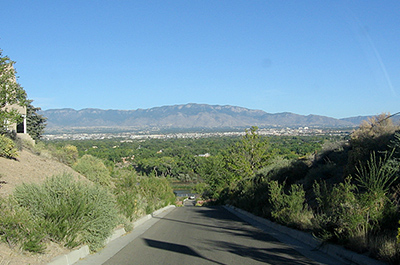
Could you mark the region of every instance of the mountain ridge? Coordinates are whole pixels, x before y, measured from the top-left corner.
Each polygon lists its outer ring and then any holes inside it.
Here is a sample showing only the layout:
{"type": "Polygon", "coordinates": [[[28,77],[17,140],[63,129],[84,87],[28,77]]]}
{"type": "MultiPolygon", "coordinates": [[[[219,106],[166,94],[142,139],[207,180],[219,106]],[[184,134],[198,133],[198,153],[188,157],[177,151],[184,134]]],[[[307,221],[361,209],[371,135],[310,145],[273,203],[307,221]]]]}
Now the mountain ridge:
{"type": "Polygon", "coordinates": [[[104,109],[88,108],[77,110],[70,108],[44,110],[38,113],[48,118],[47,125],[50,129],[70,127],[132,127],[140,129],[149,127],[186,129],[191,128],[233,128],[254,126],[263,127],[291,127],[295,126],[322,127],[351,127],[358,126],[362,120],[366,119],[371,116],[363,116],[338,119],[314,114],[302,115],[289,112],[275,113],[268,113],[264,111],[229,105],[214,105],[191,103],[186,104],[172,105],[157,107],[146,109],[126,110],[104,109]]]}

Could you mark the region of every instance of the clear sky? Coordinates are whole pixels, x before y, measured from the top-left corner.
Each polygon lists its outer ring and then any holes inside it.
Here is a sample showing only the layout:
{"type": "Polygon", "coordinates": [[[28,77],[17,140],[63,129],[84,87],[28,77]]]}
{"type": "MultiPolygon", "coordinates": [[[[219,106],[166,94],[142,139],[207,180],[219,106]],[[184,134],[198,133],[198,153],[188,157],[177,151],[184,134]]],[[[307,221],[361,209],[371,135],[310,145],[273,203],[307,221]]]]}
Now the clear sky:
{"type": "Polygon", "coordinates": [[[260,109],[270,113],[291,112],[304,115],[313,114],[339,118],[362,115],[371,115],[387,112],[395,113],[400,111],[400,0],[357,1],[301,0],[270,1],[246,0],[161,0],[157,1],[139,0],[74,0],[44,1],[0,0],[1,17],[0,32],[0,49],[16,63],[20,83],[27,92],[34,105],[43,109],[72,108],[133,109],[191,103],[240,106],[252,109],[260,109]]]}

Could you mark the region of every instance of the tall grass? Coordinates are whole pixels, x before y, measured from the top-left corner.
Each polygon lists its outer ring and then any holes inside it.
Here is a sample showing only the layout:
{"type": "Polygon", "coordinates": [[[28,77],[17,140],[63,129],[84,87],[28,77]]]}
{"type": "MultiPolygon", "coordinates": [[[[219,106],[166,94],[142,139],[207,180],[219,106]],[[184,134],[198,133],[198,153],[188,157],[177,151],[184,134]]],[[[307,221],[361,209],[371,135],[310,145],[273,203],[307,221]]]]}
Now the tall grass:
{"type": "Polygon", "coordinates": [[[377,257],[385,258],[387,260],[393,259],[396,255],[392,255],[398,247],[393,241],[388,240],[387,234],[394,230],[382,225],[392,216],[398,216],[397,211],[388,196],[391,185],[397,180],[396,172],[398,172],[399,164],[392,159],[393,151],[378,159],[373,151],[369,160],[357,167],[355,181],[353,184],[351,176],[343,182],[335,185],[330,188],[324,183],[315,183],[314,190],[319,207],[319,215],[316,219],[319,227],[315,234],[323,239],[341,243],[358,252],[373,251],[377,257]],[[384,246],[388,247],[390,245],[390,249],[384,250],[384,246]]]}
{"type": "Polygon", "coordinates": [[[21,247],[22,250],[41,253],[46,249],[45,240],[46,234],[40,226],[42,219],[33,217],[31,213],[26,209],[19,206],[16,202],[11,199],[6,200],[0,197],[0,239],[14,249],[16,247],[21,247]]]}
{"type": "Polygon", "coordinates": [[[114,228],[119,222],[118,212],[112,195],[103,187],[82,182],[74,181],[70,175],[61,175],[47,179],[42,185],[34,184],[24,184],[16,188],[13,195],[18,204],[28,211],[37,220],[42,220],[40,227],[45,230],[49,238],[56,242],[62,243],[66,246],[72,248],[84,244],[88,244],[90,249],[94,251],[102,247],[105,239],[110,236],[114,228]]]}
{"type": "Polygon", "coordinates": [[[398,176],[395,176],[399,169],[399,163],[392,158],[395,150],[394,148],[391,152],[387,153],[382,157],[377,158],[375,152],[371,152],[370,159],[366,162],[366,166],[361,163],[360,162],[360,166],[356,168],[357,173],[356,175],[356,179],[358,182],[360,187],[364,188],[368,193],[372,193],[376,196],[385,196],[388,192],[393,183],[397,180],[398,176]]]}

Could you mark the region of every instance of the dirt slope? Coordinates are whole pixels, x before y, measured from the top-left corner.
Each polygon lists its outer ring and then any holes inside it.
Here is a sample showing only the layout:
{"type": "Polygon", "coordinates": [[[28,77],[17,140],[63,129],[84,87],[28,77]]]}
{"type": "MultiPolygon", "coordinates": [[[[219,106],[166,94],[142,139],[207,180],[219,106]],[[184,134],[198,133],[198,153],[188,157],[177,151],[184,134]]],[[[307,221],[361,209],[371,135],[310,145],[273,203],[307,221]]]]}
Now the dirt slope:
{"type": "MultiPolygon", "coordinates": [[[[41,183],[48,177],[55,175],[66,173],[70,173],[78,178],[86,179],[69,167],[50,158],[44,154],[40,156],[34,154],[28,151],[24,150],[19,153],[18,160],[12,160],[0,157],[0,184],[4,181],[7,183],[0,185],[0,196],[5,197],[12,193],[13,189],[22,183],[41,183]]],[[[64,253],[68,253],[68,250],[53,243],[49,244],[45,254],[37,254],[23,253],[17,249],[10,249],[7,244],[0,243],[0,265],[11,265],[30,264],[32,265],[45,264],[52,260],[55,257],[64,253]]]]}
{"type": "Polygon", "coordinates": [[[48,177],[59,174],[65,173],[69,173],[80,178],[81,175],[69,167],[52,159],[43,156],[39,156],[25,150],[19,152],[18,160],[13,160],[0,157],[0,181],[5,181],[7,184],[0,184],[0,196],[6,196],[12,193],[13,189],[18,185],[24,182],[27,183],[39,183],[43,181],[48,177]]]}

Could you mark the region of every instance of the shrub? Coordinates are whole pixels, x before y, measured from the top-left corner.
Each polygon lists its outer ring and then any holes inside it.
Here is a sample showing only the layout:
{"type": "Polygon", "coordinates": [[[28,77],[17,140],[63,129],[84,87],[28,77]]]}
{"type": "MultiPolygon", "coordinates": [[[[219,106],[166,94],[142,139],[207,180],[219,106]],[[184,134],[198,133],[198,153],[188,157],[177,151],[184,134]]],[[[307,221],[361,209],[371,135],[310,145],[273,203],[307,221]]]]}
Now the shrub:
{"type": "Polygon", "coordinates": [[[165,178],[150,177],[146,177],[141,179],[138,186],[141,194],[145,197],[147,202],[146,213],[149,214],[155,210],[174,203],[175,201],[175,196],[171,187],[167,179],[165,178]]]}
{"type": "Polygon", "coordinates": [[[16,158],[18,156],[17,152],[17,148],[13,140],[5,136],[0,134],[0,157],[12,158],[16,158]]]}
{"type": "Polygon", "coordinates": [[[61,175],[47,179],[42,185],[34,184],[24,184],[16,188],[13,195],[17,202],[31,213],[36,218],[44,220],[40,225],[52,240],[61,243],[70,248],[78,246],[82,244],[88,244],[90,249],[94,251],[102,247],[105,239],[110,236],[114,228],[119,223],[119,218],[112,195],[106,189],[96,185],[74,181],[70,175],[61,175]]]}
{"type": "Polygon", "coordinates": [[[392,184],[397,180],[398,176],[395,176],[399,169],[399,163],[391,158],[395,150],[390,153],[386,153],[384,157],[377,158],[375,152],[371,152],[370,159],[366,162],[366,166],[361,163],[360,162],[360,166],[356,168],[357,173],[356,175],[356,179],[358,182],[360,187],[364,188],[368,192],[375,196],[385,197],[389,190],[392,184]]]}
{"type": "Polygon", "coordinates": [[[155,210],[174,203],[175,201],[175,196],[169,183],[166,178],[160,178],[152,176],[146,177],[138,176],[135,172],[125,171],[118,171],[119,177],[116,182],[115,195],[116,193],[117,203],[122,214],[131,221],[144,214],[149,214],[155,210]]]}
{"type": "Polygon", "coordinates": [[[389,114],[382,114],[375,117],[370,118],[368,121],[364,121],[357,130],[352,133],[350,142],[351,144],[351,150],[349,153],[347,169],[348,173],[353,174],[355,173],[354,169],[361,162],[363,163],[369,159],[371,151],[379,152],[387,150],[394,138],[396,130],[399,130],[399,126],[393,124],[389,114]]]}
{"type": "Polygon", "coordinates": [[[400,264],[400,243],[396,241],[395,234],[391,231],[389,232],[373,234],[369,239],[369,242],[371,250],[371,254],[378,259],[388,262],[390,264],[400,264]]]}
{"type": "Polygon", "coordinates": [[[311,227],[311,220],[313,215],[311,211],[305,201],[305,193],[301,185],[295,184],[291,185],[287,195],[284,191],[284,184],[280,184],[276,181],[270,181],[269,184],[269,190],[270,196],[269,201],[271,205],[272,209],[271,214],[274,219],[280,223],[285,225],[294,226],[302,229],[306,229],[311,227]]]}
{"type": "Polygon", "coordinates": [[[0,238],[3,242],[8,243],[10,247],[14,247],[18,245],[24,250],[32,252],[38,252],[40,253],[44,251],[46,247],[44,243],[45,234],[39,225],[41,219],[34,218],[32,214],[24,208],[20,207],[11,200],[6,201],[0,197],[0,238]]]}
{"type": "Polygon", "coordinates": [[[78,159],[78,151],[76,146],[67,144],[59,149],[58,149],[53,152],[53,156],[59,161],[69,166],[72,166],[78,159]]]}
{"type": "Polygon", "coordinates": [[[101,185],[106,186],[110,185],[111,181],[111,178],[110,173],[106,166],[104,164],[102,160],[93,156],[89,155],[85,155],[79,159],[74,165],[73,168],[77,171],[82,174],[90,180],[101,185]]]}
{"type": "Polygon", "coordinates": [[[328,189],[325,183],[322,185],[315,183],[314,188],[315,195],[320,208],[322,217],[319,224],[321,230],[316,232],[317,236],[324,235],[322,239],[337,241],[343,243],[347,243],[352,238],[359,237],[363,234],[365,239],[366,220],[362,210],[362,206],[359,201],[355,192],[357,187],[351,183],[351,178],[347,178],[344,182],[333,186],[331,189],[328,189]]]}
{"type": "Polygon", "coordinates": [[[287,171],[287,169],[291,167],[292,161],[279,156],[278,156],[271,159],[270,163],[266,166],[260,169],[256,172],[256,178],[262,181],[273,179],[275,180],[280,178],[279,177],[283,174],[281,173],[287,171]]]}

